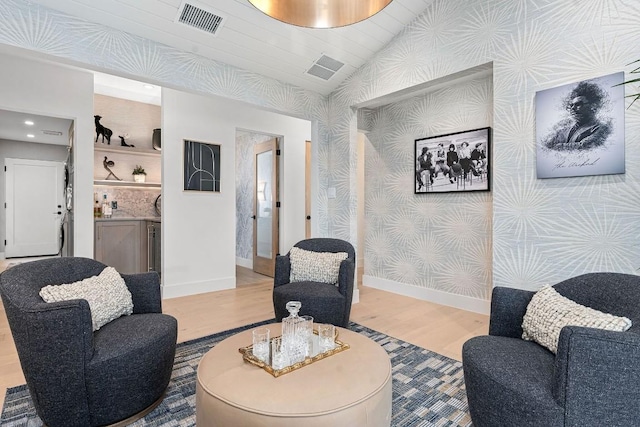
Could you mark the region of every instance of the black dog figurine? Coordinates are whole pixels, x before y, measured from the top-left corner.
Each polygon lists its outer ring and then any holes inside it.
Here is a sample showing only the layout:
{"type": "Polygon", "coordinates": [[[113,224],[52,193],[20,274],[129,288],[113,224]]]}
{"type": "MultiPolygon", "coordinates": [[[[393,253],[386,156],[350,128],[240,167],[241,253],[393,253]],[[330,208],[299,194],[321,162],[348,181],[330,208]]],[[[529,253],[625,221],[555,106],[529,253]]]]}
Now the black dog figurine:
{"type": "Polygon", "coordinates": [[[124,136],[119,136],[119,137],[121,140],[121,146],[130,147],[136,147],[132,144],[127,144],[124,136]]]}
{"type": "Polygon", "coordinates": [[[104,139],[106,138],[107,140],[107,144],[111,145],[110,144],[110,139],[113,133],[110,129],[107,128],[100,124],[100,122],[99,122],[102,117],[98,115],[94,115],[95,122],[96,134],[96,138],[95,142],[97,142],[100,135],[102,135],[102,141],[100,142],[104,143],[104,139]]]}

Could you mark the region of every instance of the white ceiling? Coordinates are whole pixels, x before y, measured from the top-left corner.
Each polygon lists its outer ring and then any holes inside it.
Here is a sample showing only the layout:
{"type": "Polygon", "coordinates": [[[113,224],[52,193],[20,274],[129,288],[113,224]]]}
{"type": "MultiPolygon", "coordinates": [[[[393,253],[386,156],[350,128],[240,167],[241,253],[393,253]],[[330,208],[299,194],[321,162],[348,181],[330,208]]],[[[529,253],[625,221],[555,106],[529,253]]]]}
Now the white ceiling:
{"type": "Polygon", "coordinates": [[[94,93],[119,98],[161,106],[161,87],[154,85],[147,84],[142,82],[102,73],[94,72],[94,93]]]}
{"type": "Polygon", "coordinates": [[[43,116],[32,114],[4,110],[0,110],[0,139],[16,141],[22,141],[62,145],[68,145],[68,131],[73,121],[69,119],[57,118],[43,116]],[[33,121],[34,125],[27,125],[23,122],[27,120],[33,121]],[[59,132],[61,135],[50,135],[51,132],[59,132]],[[33,135],[33,138],[26,136],[29,134],[33,135]],[[47,133],[42,132],[47,130],[47,133]]]}
{"type": "MultiPolygon", "coordinates": [[[[268,17],[256,9],[246,0],[189,0],[190,4],[215,13],[223,18],[222,27],[213,35],[176,22],[183,0],[50,0],[31,0],[31,1],[82,19],[111,27],[256,73],[326,95],[336,89],[340,83],[366,62],[430,4],[434,0],[394,0],[383,10],[368,20],[346,27],[331,29],[314,29],[292,26],[268,17]],[[346,64],[327,81],[305,73],[323,54],[346,64]]],[[[71,120],[0,110],[0,139],[67,145],[71,120]],[[45,135],[42,130],[53,130],[63,133],[59,136],[45,135]],[[35,126],[25,126],[24,120],[34,120],[35,126]],[[30,132],[35,138],[26,137],[30,132]]],[[[161,89],[156,86],[151,87],[140,82],[94,71],[95,93],[157,105],[161,104],[161,89]]]]}
{"type": "Polygon", "coordinates": [[[365,21],[344,27],[332,29],[314,29],[297,27],[272,19],[253,7],[247,0],[189,0],[190,4],[212,12],[224,18],[221,27],[214,35],[176,22],[183,0],[57,0],[30,0],[33,2],[91,22],[111,27],[174,47],[183,51],[187,51],[326,95],[332,92],[346,78],[367,61],[428,6],[434,0],[395,0],[379,13],[365,21]],[[323,54],[346,64],[328,81],[305,73],[323,54]]]}

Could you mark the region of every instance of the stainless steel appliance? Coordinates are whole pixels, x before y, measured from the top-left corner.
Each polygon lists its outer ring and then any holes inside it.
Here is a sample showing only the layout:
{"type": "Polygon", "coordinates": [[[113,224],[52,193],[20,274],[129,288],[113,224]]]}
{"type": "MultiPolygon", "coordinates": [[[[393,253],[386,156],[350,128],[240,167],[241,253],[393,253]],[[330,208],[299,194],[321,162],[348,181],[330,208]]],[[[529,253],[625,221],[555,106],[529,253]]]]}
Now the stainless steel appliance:
{"type": "Polygon", "coordinates": [[[161,276],[161,221],[146,221],[147,231],[147,271],[155,271],[161,276]]]}

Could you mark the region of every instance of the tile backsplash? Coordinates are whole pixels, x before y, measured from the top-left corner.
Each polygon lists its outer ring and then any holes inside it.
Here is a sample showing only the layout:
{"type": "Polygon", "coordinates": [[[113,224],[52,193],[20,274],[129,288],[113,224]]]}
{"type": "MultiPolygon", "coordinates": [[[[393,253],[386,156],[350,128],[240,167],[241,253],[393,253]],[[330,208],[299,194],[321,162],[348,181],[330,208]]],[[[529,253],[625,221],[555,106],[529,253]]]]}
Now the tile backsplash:
{"type": "Polygon", "coordinates": [[[155,200],[161,193],[161,189],[119,187],[109,186],[94,186],[94,192],[101,205],[105,193],[109,202],[117,201],[117,209],[113,210],[112,218],[125,217],[157,217],[158,215],[155,210],[154,205],[155,200]]]}

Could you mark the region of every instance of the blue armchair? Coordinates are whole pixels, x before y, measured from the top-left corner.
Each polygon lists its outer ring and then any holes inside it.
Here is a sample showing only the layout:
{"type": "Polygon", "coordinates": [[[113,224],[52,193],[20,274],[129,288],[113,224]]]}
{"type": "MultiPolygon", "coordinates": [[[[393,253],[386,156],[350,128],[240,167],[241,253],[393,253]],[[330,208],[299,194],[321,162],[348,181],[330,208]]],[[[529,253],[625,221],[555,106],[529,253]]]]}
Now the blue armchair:
{"type": "Polygon", "coordinates": [[[94,260],[85,258],[53,258],[20,264],[0,274],[0,292],[27,385],[38,415],[47,427],[102,426],[143,415],[161,401],[171,376],[175,352],[177,333],[177,319],[161,313],[160,283],[157,273],[122,275],[131,294],[134,305],[133,314],[115,319],[94,332],[89,305],[84,299],[47,303],[38,295],[43,286],[76,282],[99,274],[106,266],[94,260]]]}
{"type": "Polygon", "coordinates": [[[298,282],[290,283],[290,277],[291,267],[289,255],[281,255],[276,258],[273,295],[273,301],[276,320],[280,321],[289,314],[285,306],[288,301],[300,301],[302,305],[299,315],[312,315],[315,323],[329,323],[342,327],[348,327],[354,286],[355,256],[355,250],[351,244],[343,240],[328,238],[314,238],[298,242],[294,246],[304,250],[316,252],[346,252],[348,256],[340,265],[338,279],[338,285],[318,282],[298,282]]]}
{"type": "Polygon", "coordinates": [[[494,288],[492,296],[489,335],[472,338],[463,345],[462,360],[469,408],[474,427],[579,426],[637,426],[640,421],[640,307],[640,276],[619,273],[589,273],[565,280],[553,286],[558,293],[578,303],[606,313],[629,318],[634,323],[627,332],[615,332],[583,327],[565,326],[561,331],[556,355],[535,342],[522,340],[522,321],[533,292],[501,287],[494,288]]]}

